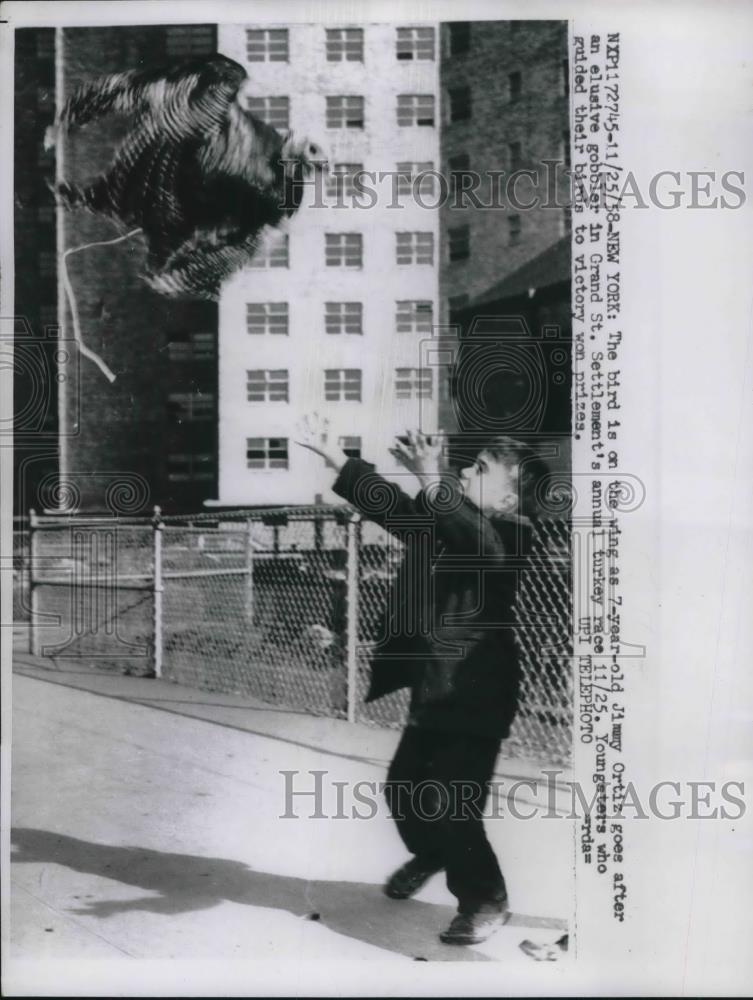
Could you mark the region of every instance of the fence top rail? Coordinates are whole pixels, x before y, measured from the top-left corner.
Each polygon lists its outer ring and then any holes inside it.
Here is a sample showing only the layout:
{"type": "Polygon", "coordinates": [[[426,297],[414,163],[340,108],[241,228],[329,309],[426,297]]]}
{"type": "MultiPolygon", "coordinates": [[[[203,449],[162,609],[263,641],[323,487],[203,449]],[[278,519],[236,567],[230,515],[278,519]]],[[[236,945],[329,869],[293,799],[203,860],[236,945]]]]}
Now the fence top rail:
{"type": "MultiPolygon", "coordinates": [[[[41,513],[35,514],[33,520],[35,528],[54,528],[81,525],[103,526],[116,524],[125,526],[150,527],[157,521],[163,525],[187,528],[210,528],[216,525],[234,522],[260,521],[270,526],[283,526],[290,521],[309,521],[314,520],[345,521],[354,515],[355,511],[347,505],[309,505],[299,506],[239,509],[219,512],[202,512],[191,514],[164,514],[137,516],[121,516],[113,514],[88,514],[72,512],[64,514],[41,513]]],[[[29,518],[19,519],[25,524],[29,524],[29,518]]]]}
{"type": "Polygon", "coordinates": [[[256,508],[246,508],[216,512],[201,512],[197,514],[163,515],[161,519],[166,526],[199,526],[205,523],[223,523],[235,521],[262,521],[272,526],[278,525],[282,527],[289,521],[328,520],[333,521],[346,520],[355,514],[354,509],[347,505],[309,505],[256,508]]]}
{"type": "MultiPolygon", "coordinates": [[[[13,518],[34,529],[59,528],[74,526],[106,527],[114,525],[128,527],[152,528],[156,523],[169,527],[181,528],[187,531],[196,530],[206,530],[233,523],[242,524],[250,521],[262,523],[269,527],[284,527],[291,522],[308,521],[325,521],[343,524],[358,514],[350,505],[302,505],[297,506],[258,508],[248,508],[218,512],[201,512],[193,514],[173,514],[163,515],[159,512],[150,516],[123,516],[112,514],[81,514],[73,512],[65,514],[50,513],[34,514],[32,518],[13,518]]],[[[554,525],[565,528],[569,523],[569,517],[542,517],[536,521],[543,526],[554,525]]]]}
{"type": "Polygon", "coordinates": [[[57,529],[71,527],[111,527],[116,525],[122,527],[150,528],[154,522],[152,518],[126,518],[114,516],[105,516],[99,517],[71,515],[67,516],[43,516],[39,515],[30,527],[34,530],[57,529]]]}

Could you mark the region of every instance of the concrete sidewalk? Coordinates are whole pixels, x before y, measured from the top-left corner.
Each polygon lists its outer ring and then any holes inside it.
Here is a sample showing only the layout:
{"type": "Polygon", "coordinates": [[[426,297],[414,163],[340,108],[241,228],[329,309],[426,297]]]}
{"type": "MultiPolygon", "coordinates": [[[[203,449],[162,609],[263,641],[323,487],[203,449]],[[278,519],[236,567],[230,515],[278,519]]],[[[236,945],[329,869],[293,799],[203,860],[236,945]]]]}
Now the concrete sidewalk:
{"type": "MultiPolygon", "coordinates": [[[[486,824],[507,876],[514,916],[509,925],[483,946],[451,949],[436,938],[452,916],[454,902],[438,876],[413,900],[397,903],[382,896],[383,877],[405,859],[404,851],[384,807],[370,821],[338,818],[332,782],[382,781],[398,733],[287,712],[159,682],[99,673],[84,666],[59,671],[20,653],[13,682],[12,921],[10,958],[269,959],[378,959],[465,962],[504,960],[506,964],[534,966],[518,949],[522,938],[551,942],[564,929],[572,895],[572,824],[568,821],[495,819],[486,824]],[[313,770],[325,771],[329,818],[309,818],[309,799],[300,798],[300,819],[284,819],[284,770],[298,772],[295,788],[311,789],[313,770]]],[[[542,989],[553,971],[541,966],[542,989]]]]}
{"type": "MultiPolygon", "coordinates": [[[[111,698],[149,706],[162,711],[191,717],[257,735],[268,735],[310,749],[319,750],[358,761],[387,766],[392,757],[400,735],[399,730],[363,723],[349,723],[343,720],[273,705],[245,695],[219,693],[183,686],[164,680],[125,675],[121,671],[92,666],[90,661],[47,658],[16,650],[13,655],[14,673],[77,688],[111,698]]],[[[495,772],[498,778],[510,781],[522,780],[545,781],[540,763],[528,759],[504,757],[504,745],[495,772]]],[[[551,785],[559,809],[564,813],[569,812],[571,769],[551,764],[560,773],[551,785]]]]}

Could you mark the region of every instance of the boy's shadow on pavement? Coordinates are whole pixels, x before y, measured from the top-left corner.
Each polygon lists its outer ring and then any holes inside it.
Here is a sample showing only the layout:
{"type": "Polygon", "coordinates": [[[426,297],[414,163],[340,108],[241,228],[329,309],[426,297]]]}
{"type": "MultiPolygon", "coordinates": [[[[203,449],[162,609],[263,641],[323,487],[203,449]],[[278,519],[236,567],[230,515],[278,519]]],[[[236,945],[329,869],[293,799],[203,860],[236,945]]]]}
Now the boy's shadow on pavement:
{"type": "Polygon", "coordinates": [[[67,911],[72,914],[104,918],[121,913],[139,910],[166,915],[209,909],[225,901],[286,911],[300,917],[316,919],[332,931],[407,957],[468,961],[488,960],[484,955],[467,948],[442,945],[436,937],[454,915],[454,908],[417,901],[393,901],[384,895],[380,886],[364,883],[311,880],[256,871],[239,861],[158,851],[133,846],[123,847],[85,841],[69,836],[31,828],[14,828],[11,835],[14,849],[10,857],[13,863],[54,863],[82,873],[104,877],[160,895],[125,900],[95,901],[67,911]]]}

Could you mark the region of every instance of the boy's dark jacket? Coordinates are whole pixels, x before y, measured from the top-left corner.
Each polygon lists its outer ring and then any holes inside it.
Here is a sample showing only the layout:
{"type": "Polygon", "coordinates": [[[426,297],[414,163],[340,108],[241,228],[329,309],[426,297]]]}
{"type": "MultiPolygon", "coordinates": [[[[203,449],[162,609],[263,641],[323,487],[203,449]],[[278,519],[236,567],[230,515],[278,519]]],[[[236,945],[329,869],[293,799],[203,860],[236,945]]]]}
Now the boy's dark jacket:
{"type": "Polygon", "coordinates": [[[367,702],[404,687],[411,687],[411,722],[422,727],[503,738],[507,736],[518,705],[519,670],[512,612],[520,574],[530,548],[531,527],[523,520],[489,518],[465,497],[455,479],[446,476],[438,487],[420,492],[414,499],[376,473],[374,466],[358,459],[348,459],[332,489],[367,517],[401,538],[407,551],[388,599],[377,644],[371,654],[371,681],[367,702]]]}

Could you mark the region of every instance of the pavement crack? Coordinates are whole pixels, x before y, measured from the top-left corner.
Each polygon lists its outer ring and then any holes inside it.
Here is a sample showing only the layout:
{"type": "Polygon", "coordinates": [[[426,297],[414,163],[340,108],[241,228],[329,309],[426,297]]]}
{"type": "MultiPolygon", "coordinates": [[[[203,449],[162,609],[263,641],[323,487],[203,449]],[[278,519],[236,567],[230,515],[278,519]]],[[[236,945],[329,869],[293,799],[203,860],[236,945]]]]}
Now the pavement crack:
{"type": "Polygon", "coordinates": [[[11,878],[11,884],[14,888],[23,892],[34,899],[61,919],[73,924],[90,935],[99,939],[129,958],[136,958],[137,956],[116,944],[106,936],[95,931],[85,922],[78,920],[54,906],[46,900],[30,890],[26,886],[22,885],[15,879],[11,878]]]}

